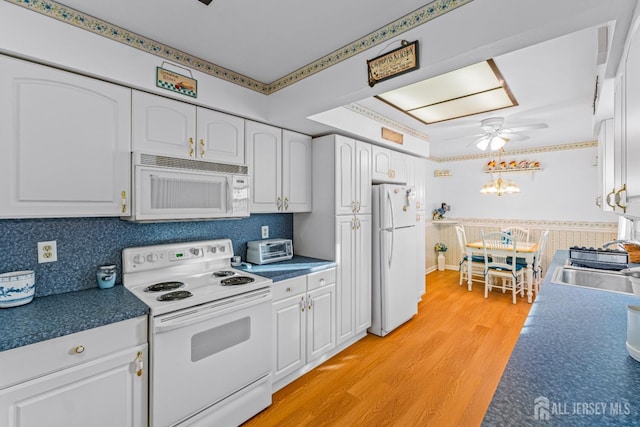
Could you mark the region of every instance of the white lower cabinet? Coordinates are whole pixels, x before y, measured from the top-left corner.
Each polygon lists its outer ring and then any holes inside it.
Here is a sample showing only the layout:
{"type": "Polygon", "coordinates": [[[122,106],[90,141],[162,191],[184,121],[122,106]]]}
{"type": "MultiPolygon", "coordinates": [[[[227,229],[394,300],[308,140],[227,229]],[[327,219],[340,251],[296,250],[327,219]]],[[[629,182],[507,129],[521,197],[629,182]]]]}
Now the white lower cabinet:
{"type": "Polygon", "coordinates": [[[148,393],[146,317],[140,317],[0,353],[0,365],[4,366],[0,379],[0,425],[10,427],[31,427],[54,426],[81,427],[108,427],[117,426],[130,427],[147,426],[147,397],[148,393]]]}
{"type": "Polygon", "coordinates": [[[310,369],[336,346],[335,320],[336,316],[336,296],[335,269],[329,269],[312,274],[278,282],[273,285],[274,302],[273,303],[274,350],[272,371],[274,390],[281,388],[310,369]]]}

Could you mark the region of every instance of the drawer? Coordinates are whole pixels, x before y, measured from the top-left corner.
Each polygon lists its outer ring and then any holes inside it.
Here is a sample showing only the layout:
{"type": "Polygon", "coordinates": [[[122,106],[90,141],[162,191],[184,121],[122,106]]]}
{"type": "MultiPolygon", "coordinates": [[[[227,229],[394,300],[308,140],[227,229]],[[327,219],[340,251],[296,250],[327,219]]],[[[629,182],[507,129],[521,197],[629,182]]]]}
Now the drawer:
{"type": "Polygon", "coordinates": [[[143,316],[99,327],[5,351],[0,353],[0,365],[11,369],[0,369],[0,389],[48,374],[48,373],[64,369],[108,355],[124,349],[147,343],[147,317],[143,316]]]}
{"type": "Polygon", "coordinates": [[[306,292],[307,281],[306,276],[300,276],[294,278],[277,282],[272,285],[272,289],[273,299],[274,302],[297,294],[306,292]]]}
{"type": "Polygon", "coordinates": [[[324,270],[318,272],[312,273],[307,276],[308,286],[308,290],[310,291],[329,284],[335,283],[336,277],[336,271],[335,267],[330,269],[324,270]]]}

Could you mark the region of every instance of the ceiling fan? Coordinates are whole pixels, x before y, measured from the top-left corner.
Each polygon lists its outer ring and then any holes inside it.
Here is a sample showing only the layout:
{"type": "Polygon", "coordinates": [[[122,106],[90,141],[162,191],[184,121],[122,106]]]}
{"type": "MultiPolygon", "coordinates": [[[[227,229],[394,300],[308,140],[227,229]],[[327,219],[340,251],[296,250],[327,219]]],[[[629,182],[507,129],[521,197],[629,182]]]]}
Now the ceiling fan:
{"type": "Polygon", "coordinates": [[[549,126],[544,123],[539,123],[509,128],[503,128],[504,118],[500,117],[486,118],[480,122],[483,133],[473,136],[478,138],[471,144],[475,144],[479,149],[483,151],[489,148],[493,151],[501,149],[507,141],[520,141],[528,139],[529,137],[520,133],[526,131],[546,128],[549,126]]]}

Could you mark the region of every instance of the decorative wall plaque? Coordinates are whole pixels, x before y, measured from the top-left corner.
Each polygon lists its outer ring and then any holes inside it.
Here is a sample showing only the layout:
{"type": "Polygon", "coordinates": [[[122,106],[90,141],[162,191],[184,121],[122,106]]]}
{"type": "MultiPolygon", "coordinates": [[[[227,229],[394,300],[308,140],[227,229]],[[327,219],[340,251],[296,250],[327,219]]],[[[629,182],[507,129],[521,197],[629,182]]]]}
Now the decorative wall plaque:
{"type": "Polygon", "coordinates": [[[403,134],[399,133],[387,128],[382,127],[381,130],[381,137],[386,140],[399,144],[403,144],[403,134]]]}
{"type": "Polygon", "coordinates": [[[419,68],[418,53],[418,41],[410,42],[403,40],[401,47],[372,59],[367,61],[369,86],[373,87],[378,82],[383,81],[419,68]]]}
{"type": "MultiPolygon", "coordinates": [[[[161,66],[157,67],[156,78],[156,83],[157,87],[176,92],[195,98],[197,98],[197,81],[193,77],[190,70],[184,68],[191,76],[186,76],[167,69],[161,66]]],[[[164,61],[162,65],[166,65],[164,61]]]]}

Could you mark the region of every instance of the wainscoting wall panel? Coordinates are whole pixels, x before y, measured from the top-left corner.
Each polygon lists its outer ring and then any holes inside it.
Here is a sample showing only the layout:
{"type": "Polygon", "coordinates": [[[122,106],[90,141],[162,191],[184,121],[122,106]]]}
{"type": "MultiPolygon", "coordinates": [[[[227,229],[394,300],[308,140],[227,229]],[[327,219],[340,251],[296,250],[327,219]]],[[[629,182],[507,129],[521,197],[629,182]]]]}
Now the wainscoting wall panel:
{"type": "Polygon", "coordinates": [[[522,221],[510,220],[462,218],[447,218],[447,222],[440,223],[436,220],[427,225],[427,271],[433,271],[436,267],[436,255],[433,246],[438,242],[446,243],[448,250],[445,255],[447,269],[458,270],[459,262],[464,255],[458,245],[455,229],[455,225],[463,225],[469,242],[481,240],[483,229],[485,233],[499,231],[504,228],[513,226],[529,228],[530,234],[530,241],[537,241],[544,230],[549,230],[548,240],[543,261],[543,267],[548,265],[556,250],[567,249],[573,246],[600,247],[605,243],[615,239],[617,235],[617,223],[599,222],[543,221],[534,221],[528,220],[522,221]]]}

